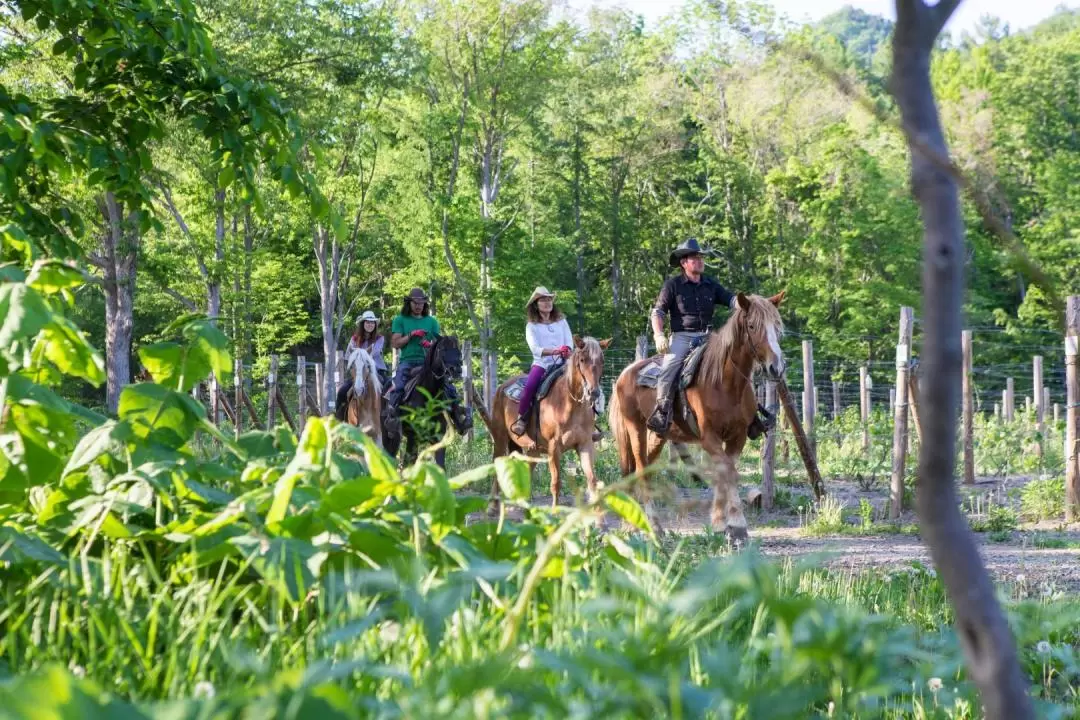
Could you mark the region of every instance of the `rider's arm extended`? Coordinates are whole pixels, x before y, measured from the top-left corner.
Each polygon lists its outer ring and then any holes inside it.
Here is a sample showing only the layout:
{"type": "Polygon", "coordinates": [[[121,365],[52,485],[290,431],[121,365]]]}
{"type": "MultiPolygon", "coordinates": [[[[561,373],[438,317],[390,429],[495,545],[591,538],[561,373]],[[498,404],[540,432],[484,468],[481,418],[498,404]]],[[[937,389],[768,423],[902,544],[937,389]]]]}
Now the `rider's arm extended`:
{"type": "Polygon", "coordinates": [[[542,347],[536,337],[535,328],[533,323],[526,323],[526,340],[531,352],[533,353],[535,360],[543,357],[557,354],[558,348],[552,347],[542,347]]]}

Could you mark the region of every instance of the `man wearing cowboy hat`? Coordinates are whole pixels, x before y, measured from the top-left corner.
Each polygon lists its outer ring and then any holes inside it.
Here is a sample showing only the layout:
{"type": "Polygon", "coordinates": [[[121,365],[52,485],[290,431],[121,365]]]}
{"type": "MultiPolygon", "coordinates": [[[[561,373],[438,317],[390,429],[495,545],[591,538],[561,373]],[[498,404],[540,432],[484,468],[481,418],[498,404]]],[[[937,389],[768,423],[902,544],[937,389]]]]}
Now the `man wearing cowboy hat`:
{"type": "MultiPolygon", "coordinates": [[[[388,416],[393,422],[397,421],[398,407],[410,370],[423,365],[427,349],[441,331],[438,321],[430,315],[429,300],[421,288],[414,288],[405,296],[402,311],[392,321],[391,347],[399,350],[398,366],[392,382],[391,390],[387,395],[387,406],[388,416]]],[[[472,420],[465,408],[461,406],[456,389],[450,379],[445,379],[443,391],[451,406],[451,416],[459,433],[467,432],[472,426],[472,420]]]]}
{"type": "MultiPolygon", "coordinates": [[[[712,278],[704,275],[704,252],[695,238],[688,238],[669,255],[669,264],[683,271],[679,274],[669,278],[663,285],[651,314],[651,322],[657,351],[663,358],[657,384],[656,408],[645,424],[657,434],[666,433],[670,427],[672,416],[672,397],[675,384],[684,361],[690,352],[711,329],[716,306],[735,308],[736,294],[726,289],[712,278]],[[664,334],[665,317],[670,317],[672,335],[670,341],[664,334]]],[[[753,438],[760,434],[755,426],[762,421],[755,418],[753,438]]]]}

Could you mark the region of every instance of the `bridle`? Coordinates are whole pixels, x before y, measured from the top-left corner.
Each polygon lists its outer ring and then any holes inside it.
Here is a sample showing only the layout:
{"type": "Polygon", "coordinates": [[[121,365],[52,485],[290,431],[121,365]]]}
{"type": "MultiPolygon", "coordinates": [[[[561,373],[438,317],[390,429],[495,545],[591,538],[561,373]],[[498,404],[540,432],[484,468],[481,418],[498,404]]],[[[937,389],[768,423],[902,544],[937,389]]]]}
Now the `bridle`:
{"type": "MultiPolygon", "coordinates": [[[[579,366],[581,363],[571,358],[571,363],[575,372],[581,377],[583,386],[581,397],[576,397],[573,392],[573,386],[572,377],[568,378],[568,394],[574,402],[584,405],[592,405],[593,403],[589,398],[592,389],[589,380],[579,366]]],[[[579,352],[583,352],[583,350],[576,350],[575,353],[579,352]]]]}

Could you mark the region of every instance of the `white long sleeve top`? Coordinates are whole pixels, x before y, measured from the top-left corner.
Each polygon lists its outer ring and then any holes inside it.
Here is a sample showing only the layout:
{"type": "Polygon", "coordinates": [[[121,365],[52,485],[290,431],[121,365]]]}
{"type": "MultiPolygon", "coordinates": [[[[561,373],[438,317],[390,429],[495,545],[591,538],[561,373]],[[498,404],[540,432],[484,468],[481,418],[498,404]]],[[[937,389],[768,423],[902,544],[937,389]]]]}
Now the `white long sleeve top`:
{"type": "Polygon", "coordinates": [[[573,348],[573,336],[568,322],[564,318],[551,323],[537,323],[529,322],[526,326],[526,340],[533,355],[533,365],[538,365],[548,370],[559,360],[558,356],[541,354],[544,348],[557,348],[565,345],[573,348]]]}

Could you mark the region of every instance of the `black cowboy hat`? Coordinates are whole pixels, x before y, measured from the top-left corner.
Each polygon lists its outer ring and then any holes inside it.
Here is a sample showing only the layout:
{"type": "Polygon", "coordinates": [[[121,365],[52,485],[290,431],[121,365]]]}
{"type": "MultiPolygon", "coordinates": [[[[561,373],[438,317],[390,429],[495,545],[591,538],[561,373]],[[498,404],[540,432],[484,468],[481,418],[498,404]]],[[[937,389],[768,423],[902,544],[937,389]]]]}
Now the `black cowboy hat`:
{"type": "Polygon", "coordinates": [[[679,267],[682,258],[692,255],[703,255],[708,252],[700,246],[696,238],[691,237],[674,249],[669,256],[669,264],[673,267],[679,267]]]}
{"type": "Polygon", "coordinates": [[[407,300],[418,300],[426,303],[429,299],[420,287],[411,289],[404,299],[407,300]]]}

